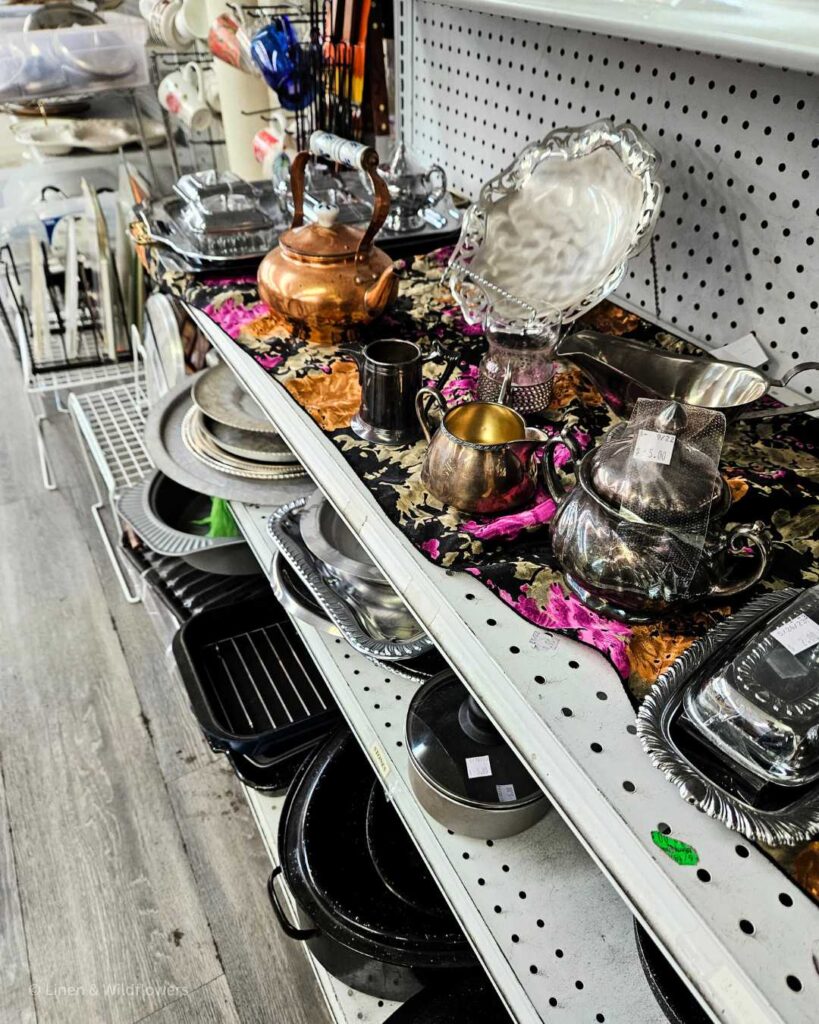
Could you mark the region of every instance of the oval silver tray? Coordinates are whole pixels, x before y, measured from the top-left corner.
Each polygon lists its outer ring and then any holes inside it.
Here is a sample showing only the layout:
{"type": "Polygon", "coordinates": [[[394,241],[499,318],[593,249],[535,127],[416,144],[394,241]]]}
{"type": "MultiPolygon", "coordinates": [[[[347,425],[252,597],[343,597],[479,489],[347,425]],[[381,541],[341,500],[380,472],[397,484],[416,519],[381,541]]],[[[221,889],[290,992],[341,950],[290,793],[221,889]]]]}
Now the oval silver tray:
{"type": "Polygon", "coordinates": [[[702,811],[752,840],[773,846],[792,845],[806,841],[819,834],[819,784],[795,797],[792,803],[775,811],[757,808],[720,786],[692,762],[672,736],[672,725],[682,705],[685,688],[706,662],[716,660],[721,649],[740,639],[749,639],[781,607],[795,598],[801,590],[789,588],[754,599],[686,650],[652,687],[639,710],[637,728],[642,744],[652,761],[679,790],[681,797],[702,811]]]}
{"type": "Polygon", "coordinates": [[[283,525],[287,517],[304,507],[307,499],[302,497],[280,507],[267,520],[267,530],[274,543],[293,570],[306,586],[318,605],[336,627],[341,635],[353,648],[364,656],[380,660],[397,661],[412,659],[432,649],[434,645],[430,637],[419,630],[420,635],[404,641],[376,639],[367,633],[347,603],[327,584],[315,565],[312,557],[301,542],[287,532],[283,525]]]}

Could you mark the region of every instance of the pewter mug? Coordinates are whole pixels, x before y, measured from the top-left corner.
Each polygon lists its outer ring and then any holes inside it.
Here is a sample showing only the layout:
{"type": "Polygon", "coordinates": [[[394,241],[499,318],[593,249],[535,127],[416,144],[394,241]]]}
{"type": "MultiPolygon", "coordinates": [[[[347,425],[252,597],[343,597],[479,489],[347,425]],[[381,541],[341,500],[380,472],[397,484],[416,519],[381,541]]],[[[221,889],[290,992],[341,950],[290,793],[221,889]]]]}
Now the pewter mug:
{"type": "Polygon", "coordinates": [[[565,575],[566,583],[585,605],[612,618],[634,623],[651,622],[694,602],[710,598],[727,598],[746,590],[763,577],[770,557],[770,537],[762,522],[737,525],[725,532],[721,525],[730,506],[730,493],[723,480],[719,496],[714,500],[702,556],[685,594],[668,584],[667,568],[679,560],[680,548],[673,531],[652,524],[630,520],[598,493],[592,480],[597,448],[582,455],[574,439],[565,432],[548,440],[543,463],[548,488],[558,508],[550,524],[553,552],[565,575]],[[554,458],[558,445],[567,446],[577,481],[573,489],[567,490],[556,472],[554,458]],[[731,562],[748,568],[743,572],[731,572],[731,562]],[[754,557],[745,558],[747,549],[752,548],[754,557]]]}
{"type": "Polygon", "coordinates": [[[351,428],[356,435],[366,440],[388,445],[399,445],[414,442],[420,436],[415,409],[415,397],[421,385],[423,357],[419,346],[412,342],[396,339],[384,339],[371,342],[360,351],[345,349],[339,350],[354,359],[359,369],[362,393],[361,405],[351,424],[351,428]]]}
{"type": "Polygon", "coordinates": [[[435,497],[461,511],[487,515],[504,513],[526,504],[534,497],[538,471],[537,453],[543,450],[548,440],[545,434],[534,428],[527,428],[524,420],[515,410],[497,403],[470,402],[449,409],[438,391],[425,387],[419,391],[416,400],[417,414],[429,446],[421,472],[421,481],[435,497]],[[433,437],[428,408],[428,399],[436,405],[441,416],[440,424],[433,437]]]}

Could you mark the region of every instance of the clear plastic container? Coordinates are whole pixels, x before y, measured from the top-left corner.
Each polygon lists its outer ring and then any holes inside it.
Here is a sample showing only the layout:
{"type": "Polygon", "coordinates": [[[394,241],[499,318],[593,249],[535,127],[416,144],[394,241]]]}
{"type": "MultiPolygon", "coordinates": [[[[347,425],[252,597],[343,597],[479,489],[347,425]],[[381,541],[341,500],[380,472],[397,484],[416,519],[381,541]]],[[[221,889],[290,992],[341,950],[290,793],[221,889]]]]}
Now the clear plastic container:
{"type": "Polygon", "coordinates": [[[83,95],[113,88],[132,88],[149,83],[146,51],[147,27],[143,19],[108,13],[104,24],[23,32],[23,19],[3,18],[0,36],[0,102],[20,102],[71,95],[83,95]]]}
{"type": "Polygon", "coordinates": [[[819,585],[804,592],[764,623],[751,639],[722,666],[685,693],[686,716],[726,757],[739,763],[763,780],[789,786],[803,785],[819,778],[819,585]]]}

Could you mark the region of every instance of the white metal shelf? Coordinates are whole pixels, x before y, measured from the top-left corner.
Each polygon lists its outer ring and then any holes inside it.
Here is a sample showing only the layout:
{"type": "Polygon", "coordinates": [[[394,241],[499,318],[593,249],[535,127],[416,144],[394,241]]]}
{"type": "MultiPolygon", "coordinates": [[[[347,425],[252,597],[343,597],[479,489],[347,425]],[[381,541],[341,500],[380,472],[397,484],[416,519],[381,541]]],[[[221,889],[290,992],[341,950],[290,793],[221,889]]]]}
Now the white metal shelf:
{"type": "Polygon", "coordinates": [[[819,70],[819,9],[815,4],[791,0],[615,0],[462,0],[451,6],[591,32],[624,37],[686,49],[809,71],[819,70]]]}
{"type": "Polygon", "coordinates": [[[715,1018],[740,1024],[777,1022],[812,1023],[819,998],[819,976],[814,959],[819,910],[763,853],[681,800],[675,788],[649,763],[635,734],[633,710],[613,669],[598,652],[555,633],[547,650],[533,643],[549,635],[527,623],[467,574],[450,574],[428,562],[388,520],[365,485],[354,474],[341,453],[282,387],[202,313],[191,311],[199,325],[273,421],[289,445],[433,638],[462,679],[521,757],[624,900],[666,952],[692,990],[715,1018]],[[655,846],[650,834],[660,826],[696,848],[700,859],[697,868],[678,865],[655,846]]]}
{"type": "MultiPolygon", "coordinates": [[[[390,672],[389,665],[371,663],[340,639],[293,620],[398,812],[502,997],[517,1021],[528,1024],[552,1019],[655,1024],[659,1011],[639,963],[633,933],[633,918],[559,816],[551,809],[543,820],[518,836],[489,842],[454,835],[427,815],[411,792],[404,736],[405,710],[419,684],[390,672]]],[[[268,566],[274,549],[264,526],[273,509],[232,503],[235,519],[263,566],[268,566]]]]}

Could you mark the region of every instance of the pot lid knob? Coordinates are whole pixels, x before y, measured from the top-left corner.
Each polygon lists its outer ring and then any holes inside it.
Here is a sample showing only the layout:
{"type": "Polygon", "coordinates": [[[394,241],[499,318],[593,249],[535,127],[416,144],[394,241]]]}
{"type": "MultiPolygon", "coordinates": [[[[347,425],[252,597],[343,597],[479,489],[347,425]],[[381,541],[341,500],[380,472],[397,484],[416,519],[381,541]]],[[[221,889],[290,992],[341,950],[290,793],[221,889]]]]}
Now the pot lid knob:
{"type": "Polygon", "coordinates": [[[320,204],[316,210],[316,220],[319,226],[323,228],[330,228],[334,226],[339,216],[339,208],[326,204],[320,204]]]}

